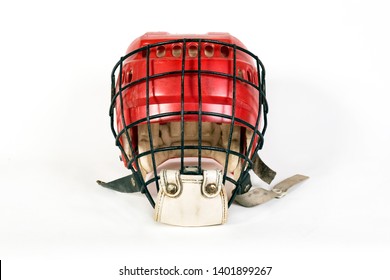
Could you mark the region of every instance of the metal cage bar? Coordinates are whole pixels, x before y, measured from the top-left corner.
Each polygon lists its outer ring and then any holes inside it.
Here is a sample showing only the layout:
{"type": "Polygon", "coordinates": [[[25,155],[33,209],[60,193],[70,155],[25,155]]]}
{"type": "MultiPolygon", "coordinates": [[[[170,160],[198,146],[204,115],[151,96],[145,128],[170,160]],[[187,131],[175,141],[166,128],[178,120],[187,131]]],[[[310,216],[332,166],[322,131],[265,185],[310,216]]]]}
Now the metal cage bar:
{"type": "MultiPolygon", "coordinates": [[[[119,83],[119,87],[120,107],[121,113],[122,111],[121,117],[121,121],[124,128],[124,132],[126,136],[126,139],[131,151],[133,158],[135,154],[135,152],[133,148],[131,139],[127,129],[126,128],[126,123],[123,112],[123,97],[122,80],[122,76],[123,58],[121,58],[120,63],[119,83]]],[[[135,176],[136,180],[143,186],[141,191],[144,192],[152,206],[153,208],[155,204],[155,203],[150,193],[146,187],[145,181],[144,180],[142,176],[134,169],[132,165],[131,164],[130,168],[135,176]]],[[[122,153],[123,154],[127,161],[129,161],[129,159],[126,152],[123,147],[120,143],[121,142],[117,141],[117,146],[119,146],[122,153]]],[[[136,165],[138,170],[140,170],[139,165],[137,160],[136,165]]],[[[129,168],[129,164],[127,167],[129,168]]]]}
{"type": "Polygon", "coordinates": [[[184,169],[184,147],[183,149],[184,143],[184,133],[185,135],[184,126],[184,93],[185,67],[186,47],[186,41],[184,38],[183,43],[182,63],[181,76],[181,113],[180,117],[181,137],[181,154],[180,159],[181,157],[181,162],[180,173],[183,173],[184,169]]]}
{"type": "Polygon", "coordinates": [[[233,53],[233,79],[232,100],[232,115],[229,134],[225,163],[223,177],[223,184],[225,184],[228,166],[230,152],[231,144],[233,133],[235,121],[235,117],[236,111],[235,113],[236,103],[236,47],[234,44],[233,53]]]}
{"type": "MultiPolygon", "coordinates": [[[[145,80],[146,86],[146,109],[147,127],[148,131],[150,148],[152,161],[153,171],[156,177],[158,176],[155,157],[154,150],[153,137],[151,129],[150,116],[150,102],[149,98],[150,94],[149,89],[149,82],[150,52],[150,48],[148,45],[147,49],[146,58],[146,82],[145,80]]],[[[158,192],[159,189],[159,183],[160,182],[156,181],[156,186],[158,192]]]]}
{"type": "Polygon", "coordinates": [[[198,45],[198,76],[197,74],[198,80],[198,174],[201,174],[202,170],[202,164],[201,160],[202,154],[202,147],[201,149],[202,143],[202,101],[201,72],[201,40],[199,40],[198,45]]]}

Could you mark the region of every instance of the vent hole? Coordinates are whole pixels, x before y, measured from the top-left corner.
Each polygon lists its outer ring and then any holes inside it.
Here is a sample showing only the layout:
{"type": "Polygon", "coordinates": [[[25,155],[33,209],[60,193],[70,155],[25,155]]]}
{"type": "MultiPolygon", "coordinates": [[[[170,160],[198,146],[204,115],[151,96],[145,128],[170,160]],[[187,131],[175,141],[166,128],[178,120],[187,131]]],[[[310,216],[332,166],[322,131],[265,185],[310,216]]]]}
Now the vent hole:
{"type": "Polygon", "coordinates": [[[226,46],[222,46],[221,49],[221,55],[224,57],[228,57],[230,52],[229,48],[226,46]]]}
{"type": "Polygon", "coordinates": [[[164,57],[166,53],[166,50],[164,46],[159,46],[158,48],[157,46],[156,55],[158,57],[164,57]]]}
{"type": "Polygon", "coordinates": [[[238,69],[237,73],[237,77],[242,79],[243,77],[243,73],[241,69],[238,69]]]}
{"type": "Polygon", "coordinates": [[[251,82],[252,82],[251,72],[248,70],[247,73],[248,81],[251,82]]]}
{"type": "Polygon", "coordinates": [[[175,57],[180,57],[182,53],[182,49],[180,45],[175,45],[172,49],[172,55],[175,57]]]}
{"type": "Polygon", "coordinates": [[[129,83],[131,82],[133,78],[133,74],[132,71],[128,71],[126,75],[126,82],[129,83]]]}
{"type": "Polygon", "coordinates": [[[205,48],[204,52],[207,57],[212,57],[214,54],[214,47],[211,45],[206,45],[205,48]]]}
{"type": "Polygon", "coordinates": [[[191,45],[189,48],[188,53],[190,57],[196,57],[198,53],[198,47],[195,45],[191,45]]]}

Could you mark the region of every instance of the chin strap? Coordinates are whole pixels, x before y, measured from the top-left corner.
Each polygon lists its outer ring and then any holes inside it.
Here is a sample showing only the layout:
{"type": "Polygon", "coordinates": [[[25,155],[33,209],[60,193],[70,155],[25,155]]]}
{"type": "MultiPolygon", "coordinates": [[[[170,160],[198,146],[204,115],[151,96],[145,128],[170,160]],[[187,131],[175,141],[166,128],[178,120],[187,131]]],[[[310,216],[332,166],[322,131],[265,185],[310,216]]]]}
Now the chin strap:
{"type": "Polygon", "coordinates": [[[126,176],[107,183],[99,180],[96,181],[99,185],[119,192],[126,193],[140,192],[141,188],[137,182],[134,175],[132,174],[127,176],[126,176]]]}
{"type": "Polygon", "coordinates": [[[263,188],[254,188],[247,192],[243,194],[236,196],[235,201],[239,204],[245,207],[252,207],[257,205],[262,204],[274,198],[280,198],[284,196],[291,187],[309,178],[309,177],[302,175],[297,174],[282,181],[274,186],[271,190],[267,190],[263,188]]]}
{"type": "MultiPolygon", "coordinates": [[[[297,174],[282,181],[277,184],[270,190],[259,187],[252,188],[252,184],[249,176],[246,177],[241,186],[241,193],[235,196],[235,201],[239,204],[245,207],[251,207],[262,204],[274,198],[280,198],[284,196],[291,187],[309,178],[309,177],[297,174]]],[[[100,186],[124,193],[132,193],[141,191],[141,187],[137,182],[134,175],[129,175],[107,183],[99,180],[97,182],[100,186]]],[[[258,155],[257,155],[253,163],[253,171],[260,179],[269,184],[271,183],[276,175],[276,173],[263,162],[258,155]]]]}
{"type": "MultiPolygon", "coordinates": [[[[235,201],[239,204],[245,207],[251,207],[265,203],[274,198],[280,198],[284,196],[290,188],[299,183],[309,178],[309,177],[302,175],[297,174],[286,179],[277,184],[270,190],[265,189],[259,187],[251,189],[252,184],[248,176],[242,185],[242,192],[235,197],[235,201]]],[[[253,172],[261,179],[265,182],[269,184],[271,183],[276,175],[276,172],[271,169],[262,161],[257,154],[253,163],[253,172]]]]}
{"type": "Polygon", "coordinates": [[[253,166],[252,168],[254,173],[261,179],[268,184],[269,184],[272,182],[276,175],[276,172],[274,171],[265,164],[258,155],[257,153],[256,156],[253,162],[253,166]]]}

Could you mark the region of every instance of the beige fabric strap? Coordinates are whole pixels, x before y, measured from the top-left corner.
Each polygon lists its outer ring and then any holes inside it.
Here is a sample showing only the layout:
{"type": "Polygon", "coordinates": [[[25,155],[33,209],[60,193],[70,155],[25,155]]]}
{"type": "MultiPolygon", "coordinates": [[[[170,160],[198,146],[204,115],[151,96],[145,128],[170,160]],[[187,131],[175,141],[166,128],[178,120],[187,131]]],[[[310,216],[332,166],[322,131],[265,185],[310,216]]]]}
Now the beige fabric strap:
{"type": "Polygon", "coordinates": [[[297,174],[282,181],[274,186],[271,190],[267,190],[262,188],[253,188],[248,192],[241,195],[236,195],[235,201],[239,204],[245,207],[251,207],[262,204],[274,198],[280,198],[284,196],[291,187],[309,178],[309,177],[302,175],[297,174]]]}
{"type": "Polygon", "coordinates": [[[276,175],[276,172],[274,171],[265,164],[261,159],[257,153],[256,155],[253,162],[253,166],[252,168],[254,173],[261,179],[268,184],[270,184],[273,180],[276,175]]]}

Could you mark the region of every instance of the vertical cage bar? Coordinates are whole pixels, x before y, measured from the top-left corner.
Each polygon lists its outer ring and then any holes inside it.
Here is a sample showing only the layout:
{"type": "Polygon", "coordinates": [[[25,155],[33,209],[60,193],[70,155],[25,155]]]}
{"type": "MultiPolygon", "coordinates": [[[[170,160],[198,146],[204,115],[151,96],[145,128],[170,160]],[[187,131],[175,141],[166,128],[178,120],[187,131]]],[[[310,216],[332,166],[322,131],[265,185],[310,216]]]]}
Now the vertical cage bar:
{"type": "MultiPolygon", "coordinates": [[[[261,70],[261,97],[263,109],[263,122],[264,120],[263,128],[261,132],[261,133],[264,137],[267,127],[268,123],[267,124],[268,105],[266,98],[266,92],[265,73],[265,69],[263,65],[259,59],[257,57],[257,63],[260,64],[262,72],[261,70]]],[[[261,148],[263,144],[264,143],[261,143],[261,148]]]]}
{"type": "MultiPolygon", "coordinates": [[[[258,104],[258,113],[255,126],[252,137],[251,138],[247,151],[246,155],[249,159],[252,151],[254,152],[254,148],[253,150],[252,148],[256,134],[256,130],[259,130],[259,126],[261,117],[261,112],[263,100],[263,96],[261,91],[260,74],[260,66],[258,62],[258,58],[256,58],[257,70],[257,81],[258,99],[259,97],[258,104]]],[[[262,141],[262,139],[259,140],[262,141]]],[[[253,153],[252,156],[254,155],[253,153]]]]}
{"type": "MultiPolygon", "coordinates": [[[[122,92],[122,78],[123,70],[122,72],[123,66],[123,56],[121,59],[119,77],[118,76],[119,84],[119,96],[120,100],[121,120],[122,124],[125,135],[132,154],[132,157],[135,157],[135,152],[133,147],[131,143],[131,139],[127,129],[126,128],[126,123],[124,115],[123,95],[122,92]]],[[[131,169],[137,180],[141,185],[142,187],[141,192],[144,192],[152,206],[154,209],[155,203],[148,190],[146,186],[145,182],[143,178],[139,173],[139,172],[133,172],[135,171],[131,165],[131,169]]],[[[140,168],[137,160],[135,160],[135,163],[138,171],[140,170],[140,168]]],[[[129,159],[126,153],[122,148],[123,152],[127,161],[129,162],[129,159]]]]}
{"type": "Polygon", "coordinates": [[[225,184],[228,166],[229,157],[230,153],[232,139],[234,126],[235,122],[235,117],[236,97],[236,45],[233,45],[233,82],[232,103],[232,116],[230,129],[229,134],[226,156],[224,169],[223,180],[223,184],[225,184]]]}
{"type": "Polygon", "coordinates": [[[181,137],[181,165],[180,172],[183,173],[184,169],[184,90],[185,70],[185,66],[186,46],[186,39],[183,39],[183,47],[182,60],[181,79],[181,110],[180,117],[181,137]]]}
{"type": "MultiPolygon", "coordinates": [[[[121,61],[119,71],[119,78],[118,76],[119,82],[119,90],[120,104],[121,116],[121,120],[122,126],[125,132],[126,138],[127,143],[131,150],[132,156],[134,156],[134,155],[131,143],[131,139],[127,129],[126,128],[126,123],[124,114],[123,95],[122,86],[123,66],[123,57],[121,57],[121,61]]],[[[126,151],[124,151],[125,156],[128,161],[128,157],[126,151]]]]}
{"type": "Polygon", "coordinates": [[[201,174],[202,170],[202,102],[201,71],[201,40],[199,40],[198,43],[198,94],[198,173],[201,174]]]}
{"type": "MultiPolygon", "coordinates": [[[[250,144],[248,149],[246,155],[252,162],[261,147],[263,142],[263,137],[258,141],[254,150],[252,156],[250,156],[250,151],[251,153],[253,143],[256,135],[256,131],[259,131],[259,126],[260,120],[262,115],[266,121],[266,115],[265,106],[264,102],[266,102],[265,96],[265,92],[263,90],[265,87],[264,78],[265,74],[263,68],[262,71],[261,84],[260,81],[260,68],[259,70],[260,63],[259,59],[256,57],[257,70],[258,74],[257,76],[258,80],[259,101],[258,106],[258,114],[252,137],[251,138],[250,144]],[[261,115],[261,110],[263,105],[263,114],[261,115]]],[[[237,186],[232,195],[228,203],[229,208],[239,191],[239,188],[241,188],[241,183],[248,175],[249,177],[249,172],[250,168],[244,165],[241,174],[237,181],[237,186]]],[[[265,134],[261,131],[262,136],[265,134]]]]}
{"type": "MultiPolygon", "coordinates": [[[[153,141],[153,135],[151,130],[150,111],[150,94],[149,90],[150,66],[150,45],[147,46],[146,61],[146,75],[145,79],[146,97],[146,112],[147,126],[149,138],[150,149],[152,161],[154,175],[156,179],[158,177],[156,164],[155,157],[153,141]]],[[[159,183],[157,179],[156,181],[156,185],[157,193],[159,190],[159,183]]]]}
{"type": "Polygon", "coordinates": [[[116,133],[114,125],[115,119],[114,109],[115,107],[114,103],[114,99],[113,99],[115,95],[115,74],[113,71],[111,78],[111,104],[109,112],[110,120],[110,122],[111,130],[115,138],[117,137],[117,133],[116,133]]]}

